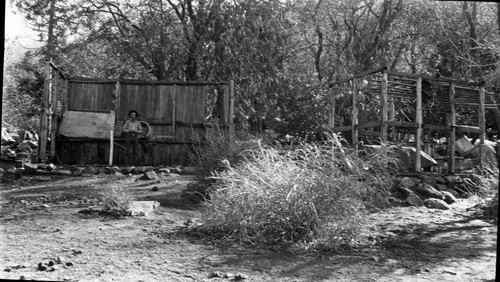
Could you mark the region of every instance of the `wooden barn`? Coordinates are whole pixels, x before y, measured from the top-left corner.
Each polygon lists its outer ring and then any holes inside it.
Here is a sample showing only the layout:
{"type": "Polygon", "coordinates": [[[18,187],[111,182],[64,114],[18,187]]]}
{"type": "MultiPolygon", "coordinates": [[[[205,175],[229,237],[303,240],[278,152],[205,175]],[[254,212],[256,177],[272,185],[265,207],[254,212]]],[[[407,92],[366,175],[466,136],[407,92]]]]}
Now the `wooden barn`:
{"type": "Polygon", "coordinates": [[[57,163],[66,165],[79,164],[110,164],[123,165],[125,160],[125,142],[121,130],[122,123],[128,119],[128,111],[133,110],[139,111],[139,119],[143,128],[143,134],[139,139],[139,153],[137,165],[181,165],[189,162],[189,152],[193,145],[203,140],[203,135],[206,127],[215,126],[207,119],[218,107],[219,115],[224,117],[216,122],[222,126],[231,126],[234,106],[233,83],[146,81],[65,77],[58,68],[50,63],[46,63],[43,106],[39,136],[39,161],[51,160],[57,163]],[[216,104],[217,93],[222,93],[223,101],[216,104]]]}
{"type": "MultiPolygon", "coordinates": [[[[481,151],[485,142],[485,110],[497,108],[497,94],[485,90],[482,84],[463,81],[390,71],[385,67],[353,76],[330,84],[331,91],[328,127],[336,132],[341,132],[351,144],[357,148],[362,144],[396,144],[413,147],[416,156],[420,156],[422,151],[439,161],[441,166],[446,168],[446,173],[454,174],[462,171],[463,163],[467,158],[467,154],[457,154],[457,142],[473,139],[468,148],[479,150],[479,165],[483,155],[481,151]]],[[[421,158],[414,158],[414,172],[422,172],[421,158]]]]}

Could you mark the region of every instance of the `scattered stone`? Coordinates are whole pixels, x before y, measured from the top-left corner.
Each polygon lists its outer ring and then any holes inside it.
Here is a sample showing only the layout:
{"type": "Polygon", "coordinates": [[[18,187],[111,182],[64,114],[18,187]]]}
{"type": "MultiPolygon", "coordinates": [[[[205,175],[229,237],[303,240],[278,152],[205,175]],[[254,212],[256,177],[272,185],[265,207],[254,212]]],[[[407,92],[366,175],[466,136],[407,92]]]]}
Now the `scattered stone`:
{"type": "Polygon", "coordinates": [[[34,172],[36,172],[36,174],[49,174],[51,173],[47,170],[42,169],[38,169],[34,172]]]}
{"type": "Polygon", "coordinates": [[[25,163],[24,162],[23,166],[25,170],[25,173],[35,173],[39,167],[37,164],[25,163]]]}
{"type": "Polygon", "coordinates": [[[239,273],[234,276],[234,281],[239,281],[249,278],[244,274],[239,273]]]}
{"type": "Polygon", "coordinates": [[[429,198],[424,201],[424,205],[428,208],[444,210],[447,210],[451,208],[446,202],[440,199],[433,198],[429,198]]]}
{"type": "Polygon", "coordinates": [[[165,173],[167,174],[170,173],[170,169],[168,168],[162,168],[158,169],[158,172],[165,173]]]}
{"type": "Polygon", "coordinates": [[[445,178],[448,184],[449,183],[458,183],[462,182],[462,180],[460,176],[452,175],[448,175],[450,176],[446,176],[445,178]]]}
{"type": "Polygon", "coordinates": [[[221,278],[223,275],[219,272],[211,272],[208,276],[209,280],[211,278],[221,278]]]}
{"type": "Polygon", "coordinates": [[[421,177],[423,181],[424,182],[434,187],[437,185],[437,177],[433,176],[423,175],[421,177]]]}
{"type": "Polygon", "coordinates": [[[106,167],[105,169],[106,173],[110,174],[114,174],[118,172],[120,173],[122,172],[120,168],[117,166],[113,166],[111,167],[106,167]]]}
{"type": "Polygon", "coordinates": [[[71,262],[67,262],[66,261],[65,266],[70,267],[74,266],[75,265],[71,262]]]}
{"type": "Polygon", "coordinates": [[[121,169],[123,173],[127,174],[131,173],[135,173],[136,172],[136,168],[133,166],[127,166],[129,167],[124,167],[121,169]]]}
{"type": "Polygon", "coordinates": [[[60,169],[62,170],[56,170],[52,171],[53,174],[60,175],[72,175],[72,172],[70,170],[64,169],[60,169]]]}
{"type": "Polygon", "coordinates": [[[225,273],[223,277],[223,278],[232,279],[235,277],[235,274],[228,272],[229,273],[225,273]]]}
{"type": "Polygon", "coordinates": [[[49,266],[43,265],[39,265],[38,268],[38,270],[43,271],[47,271],[48,267],[49,266]]]}
{"type": "Polygon", "coordinates": [[[444,191],[448,190],[448,186],[444,184],[438,184],[434,187],[436,187],[438,191],[444,191]]]}
{"type": "Polygon", "coordinates": [[[28,278],[26,276],[22,275],[21,275],[19,279],[20,280],[28,280],[28,278]]]}
{"type": "Polygon", "coordinates": [[[147,180],[153,180],[158,178],[158,175],[153,171],[147,171],[149,172],[145,172],[140,179],[147,180]]]}
{"type": "Polygon", "coordinates": [[[51,179],[51,177],[49,176],[37,176],[33,178],[36,179],[38,181],[50,181],[51,179]]]}
{"type": "Polygon", "coordinates": [[[455,196],[451,193],[447,191],[441,191],[441,193],[444,197],[444,201],[448,204],[452,204],[456,202],[457,200],[455,196]]]}
{"type": "Polygon", "coordinates": [[[50,266],[54,266],[55,265],[54,261],[50,260],[47,265],[50,266]]]}
{"type": "Polygon", "coordinates": [[[413,206],[419,207],[424,205],[424,203],[420,197],[414,193],[409,193],[411,194],[407,196],[406,201],[409,204],[413,206]]]}
{"type": "Polygon", "coordinates": [[[390,206],[395,207],[402,207],[407,205],[407,202],[405,201],[400,200],[392,197],[388,197],[390,198],[387,198],[387,202],[388,202],[390,206]]]}
{"type": "Polygon", "coordinates": [[[84,168],[79,167],[77,168],[72,171],[72,175],[77,176],[81,176],[83,174],[84,170],[84,168]]]}
{"type": "Polygon", "coordinates": [[[439,199],[443,199],[444,198],[442,194],[436,189],[430,185],[426,183],[423,183],[417,187],[415,191],[425,197],[435,198],[439,199]]]}
{"type": "Polygon", "coordinates": [[[400,180],[400,184],[402,188],[403,188],[411,189],[418,185],[420,181],[417,180],[417,179],[409,177],[404,177],[400,180]]]}
{"type": "Polygon", "coordinates": [[[10,272],[13,270],[10,268],[6,268],[5,267],[4,272],[10,272]]]}
{"type": "Polygon", "coordinates": [[[46,169],[50,171],[55,170],[57,170],[57,166],[52,163],[50,163],[47,167],[46,169]]]}
{"type": "Polygon", "coordinates": [[[96,168],[92,166],[86,166],[83,171],[83,173],[87,174],[94,175],[99,173],[99,170],[96,168]]]}
{"type": "Polygon", "coordinates": [[[17,171],[16,167],[12,166],[6,169],[6,170],[8,173],[15,174],[17,171]]]}
{"type": "Polygon", "coordinates": [[[19,152],[16,154],[16,158],[19,159],[28,159],[30,157],[29,153],[25,152],[19,152]]]}
{"type": "Polygon", "coordinates": [[[152,189],[152,191],[157,191],[160,189],[156,186],[153,186],[152,189]]]}

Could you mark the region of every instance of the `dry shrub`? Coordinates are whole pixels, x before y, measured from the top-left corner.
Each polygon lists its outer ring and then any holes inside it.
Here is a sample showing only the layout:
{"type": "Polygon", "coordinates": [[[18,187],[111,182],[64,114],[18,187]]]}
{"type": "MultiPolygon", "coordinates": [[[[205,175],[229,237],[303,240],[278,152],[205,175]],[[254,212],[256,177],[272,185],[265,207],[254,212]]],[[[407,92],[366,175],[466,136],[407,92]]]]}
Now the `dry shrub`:
{"type": "Polygon", "coordinates": [[[131,201],[134,199],[132,193],[120,186],[112,186],[103,188],[105,190],[99,191],[104,213],[118,217],[131,215],[130,206],[131,201]]]}
{"type": "Polygon", "coordinates": [[[302,244],[308,247],[326,249],[342,246],[352,246],[364,242],[368,234],[368,224],[365,219],[367,209],[384,202],[392,186],[391,174],[386,170],[382,170],[381,163],[387,164],[391,161],[388,154],[362,158],[358,157],[356,152],[343,148],[338,135],[331,135],[326,143],[318,144],[304,144],[298,149],[286,152],[270,148],[260,148],[251,152],[243,161],[235,165],[226,160],[222,162],[227,169],[215,174],[218,180],[210,194],[210,199],[205,203],[200,225],[196,227],[196,231],[211,235],[216,234],[246,242],[290,242],[302,244]]]}

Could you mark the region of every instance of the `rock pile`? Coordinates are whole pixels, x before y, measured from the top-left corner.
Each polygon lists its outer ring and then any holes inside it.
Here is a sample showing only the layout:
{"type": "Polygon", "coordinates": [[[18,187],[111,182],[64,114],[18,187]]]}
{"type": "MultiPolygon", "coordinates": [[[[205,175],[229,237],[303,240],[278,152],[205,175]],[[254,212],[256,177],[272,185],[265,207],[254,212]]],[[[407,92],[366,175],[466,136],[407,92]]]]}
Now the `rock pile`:
{"type": "Polygon", "coordinates": [[[16,133],[10,133],[4,128],[2,128],[1,139],[1,150],[0,159],[3,161],[29,161],[33,160],[36,156],[36,150],[38,146],[38,136],[35,132],[24,130],[22,130],[16,133]]]}
{"type": "Polygon", "coordinates": [[[399,204],[399,205],[422,206],[434,209],[440,209],[445,210],[450,209],[450,205],[456,202],[458,197],[466,196],[477,190],[481,185],[478,180],[470,178],[455,176],[435,176],[423,175],[419,177],[406,177],[400,178],[398,189],[404,200],[403,202],[395,200],[389,201],[394,205],[399,204]]]}

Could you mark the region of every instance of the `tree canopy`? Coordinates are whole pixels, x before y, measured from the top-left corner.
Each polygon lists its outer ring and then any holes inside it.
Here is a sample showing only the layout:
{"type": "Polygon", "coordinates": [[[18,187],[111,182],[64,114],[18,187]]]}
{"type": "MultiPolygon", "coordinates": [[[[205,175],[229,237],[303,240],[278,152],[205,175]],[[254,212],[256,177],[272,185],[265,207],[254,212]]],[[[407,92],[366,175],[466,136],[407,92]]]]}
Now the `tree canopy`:
{"type": "Polygon", "coordinates": [[[481,2],[445,2],[421,0],[351,0],[335,1],[313,0],[249,0],[245,1],[201,0],[153,0],[149,1],[85,0],[11,0],[40,33],[40,39],[46,42],[39,55],[56,63],[70,76],[140,79],[203,81],[235,81],[236,89],[237,120],[248,120],[256,130],[271,128],[304,137],[315,135],[326,123],[326,98],[328,82],[370,69],[385,66],[393,70],[474,81],[485,80],[488,88],[497,90],[500,86],[500,4],[481,2]]]}

